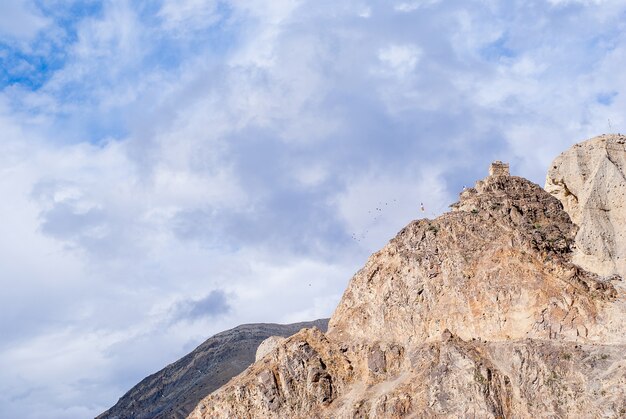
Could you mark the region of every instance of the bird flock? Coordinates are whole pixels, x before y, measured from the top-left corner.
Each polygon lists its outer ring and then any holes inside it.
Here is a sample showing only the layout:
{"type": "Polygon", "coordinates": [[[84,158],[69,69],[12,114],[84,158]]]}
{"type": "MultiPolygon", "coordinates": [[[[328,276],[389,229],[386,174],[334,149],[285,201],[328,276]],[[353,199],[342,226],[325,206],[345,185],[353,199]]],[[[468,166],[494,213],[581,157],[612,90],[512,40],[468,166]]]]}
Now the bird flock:
{"type": "MultiPolygon", "coordinates": [[[[398,205],[398,200],[393,198],[393,201],[384,202],[380,201],[375,208],[368,210],[368,214],[370,217],[367,224],[370,226],[374,224],[383,217],[386,213],[386,211],[398,205]]],[[[369,233],[369,229],[367,228],[360,233],[354,232],[351,235],[351,239],[358,243],[359,243],[366,239],[369,233]]],[[[423,202],[420,202],[420,209],[421,213],[425,213],[426,210],[423,202]]]]}

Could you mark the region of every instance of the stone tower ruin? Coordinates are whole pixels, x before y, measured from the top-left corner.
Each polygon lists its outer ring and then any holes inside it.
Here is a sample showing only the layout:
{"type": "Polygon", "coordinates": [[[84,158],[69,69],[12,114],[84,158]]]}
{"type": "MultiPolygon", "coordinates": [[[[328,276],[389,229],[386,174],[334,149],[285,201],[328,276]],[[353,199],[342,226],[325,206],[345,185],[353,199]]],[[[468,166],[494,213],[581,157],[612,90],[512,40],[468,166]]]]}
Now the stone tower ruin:
{"type": "Polygon", "coordinates": [[[495,161],[490,165],[489,172],[489,176],[510,176],[509,164],[508,163],[504,163],[500,161],[495,161]]]}

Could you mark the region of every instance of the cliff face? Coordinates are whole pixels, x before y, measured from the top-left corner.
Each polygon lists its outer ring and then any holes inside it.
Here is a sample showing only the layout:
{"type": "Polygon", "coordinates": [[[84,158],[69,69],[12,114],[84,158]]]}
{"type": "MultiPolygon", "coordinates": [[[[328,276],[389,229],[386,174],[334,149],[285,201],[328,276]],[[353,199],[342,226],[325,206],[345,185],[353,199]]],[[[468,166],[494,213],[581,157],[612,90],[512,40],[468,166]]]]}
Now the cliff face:
{"type": "Polygon", "coordinates": [[[576,237],[576,250],[574,254],[574,262],[588,270],[603,275],[619,274],[626,277],[626,135],[603,135],[576,145],[556,158],[550,167],[546,181],[546,190],[559,199],[575,224],[580,227],[576,237]]]}
{"type": "Polygon", "coordinates": [[[261,342],[271,336],[289,336],[304,328],[316,327],[326,331],[328,319],[317,320],[317,321],[285,325],[273,324],[247,324],[218,334],[210,338],[189,354],[158,372],[144,379],[129,391],[111,408],[100,415],[98,419],[131,419],[185,418],[203,397],[223,385],[254,362],[256,349],[261,342]]]}
{"type": "Polygon", "coordinates": [[[302,331],[280,343],[255,364],[199,403],[189,418],[240,417],[353,417],[548,417],[624,417],[626,413],[626,299],[619,276],[605,277],[582,269],[575,264],[575,241],[580,232],[559,200],[528,180],[508,175],[503,165],[490,176],[464,191],[452,211],[434,220],[418,220],[408,225],[380,251],[371,256],[365,266],[352,279],[329,324],[326,335],[315,329],[302,331]]]}

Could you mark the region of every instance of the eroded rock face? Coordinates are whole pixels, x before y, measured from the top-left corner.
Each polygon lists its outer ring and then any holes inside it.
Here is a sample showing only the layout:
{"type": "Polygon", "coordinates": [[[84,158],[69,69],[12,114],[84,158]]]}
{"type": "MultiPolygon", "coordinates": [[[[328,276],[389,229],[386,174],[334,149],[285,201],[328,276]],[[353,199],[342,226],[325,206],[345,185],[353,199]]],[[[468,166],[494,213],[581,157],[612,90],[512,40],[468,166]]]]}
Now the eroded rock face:
{"type": "Polygon", "coordinates": [[[464,191],[452,211],[434,220],[413,221],[369,260],[351,281],[331,319],[326,336],[315,329],[302,331],[276,346],[258,362],[216,392],[206,397],[189,417],[293,418],[510,417],[621,417],[626,415],[626,307],[624,293],[615,287],[619,278],[605,278],[579,268],[572,259],[577,229],[559,201],[537,185],[518,177],[509,176],[503,165],[474,187],[464,191]]]}
{"type": "Polygon", "coordinates": [[[327,339],[318,328],[304,330],[289,338],[239,376],[201,402],[189,417],[194,418],[211,418],[222,417],[226,418],[275,417],[279,418],[313,417],[320,414],[344,391],[346,381],[351,379],[352,369],[350,362],[339,347],[327,339]]]}
{"type": "Polygon", "coordinates": [[[575,224],[579,227],[576,237],[576,248],[573,261],[588,270],[603,275],[618,274],[626,278],[626,135],[602,135],[576,145],[557,157],[550,167],[545,184],[546,190],[559,199],[575,224]]]}

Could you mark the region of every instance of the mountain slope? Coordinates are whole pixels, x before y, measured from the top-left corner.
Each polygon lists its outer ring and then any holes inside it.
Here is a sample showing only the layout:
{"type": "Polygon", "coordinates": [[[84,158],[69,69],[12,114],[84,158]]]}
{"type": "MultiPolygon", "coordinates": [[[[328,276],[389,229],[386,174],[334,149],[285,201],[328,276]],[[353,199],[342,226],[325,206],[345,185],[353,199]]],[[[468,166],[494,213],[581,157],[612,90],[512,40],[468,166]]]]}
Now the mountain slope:
{"type": "Polygon", "coordinates": [[[339,418],[410,417],[618,417],[626,415],[626,295],[616,287],[622,279],[618,276],[604,278],[573,264],[574,242],[578,229],[557,199],[530,181],[494,169],[495,173],[463,192],[453,211],[433,220],[418,220],[408,225],[380,251],[371,256],[365,266],[352,279],[324,334],[315,329],[303,330],[282,343],[255,364],[200,402],[189,418],[240,417],[335,417],[339,418]]]}
{"type": "Polygon", "coordinates": [[[144,379],[121,398],[117,404],[99,416],[98,419],[185,418],[202,398],[224,384],[254,362],[256,350],[261,342],[271,336],[289,336],[304,328],[316,327],[326,331],[328,319],[321,319],[315,321],[284,325],[274,324],[246,324],[218,334],[210,338],[189,354],[158,372],[144,379]]]}

